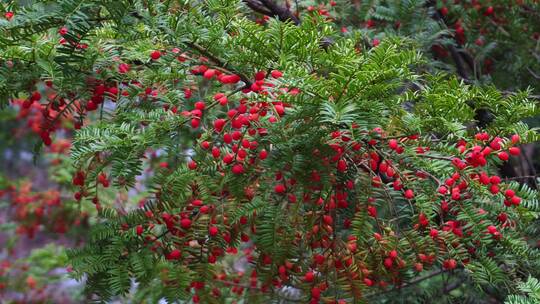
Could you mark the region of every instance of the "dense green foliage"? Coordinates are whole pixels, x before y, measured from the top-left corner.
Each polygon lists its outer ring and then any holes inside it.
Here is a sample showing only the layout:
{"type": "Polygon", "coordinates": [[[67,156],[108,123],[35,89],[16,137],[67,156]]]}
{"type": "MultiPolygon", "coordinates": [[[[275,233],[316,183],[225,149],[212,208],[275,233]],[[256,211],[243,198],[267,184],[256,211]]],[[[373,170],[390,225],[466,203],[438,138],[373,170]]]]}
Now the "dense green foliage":
{"type": "Polygon", "coordinates": [[[75,128],[70,151],[76,204],[80,209],[95,205],[97,212],[85,244],[67,252],[72,277],[85,280],[87,299],[103,301],[128,295],[135,279],[134,301],[154,303],[163,298],[171,302],[231,303],[234,299],[250,303],[299,301],[303,303],[428,302],[434,298],[473,303],[508,297],[508,303],[527,303],[537,298],[540,255],[535,243],[540,209],[535,176],[525,179],[499,178],[499,167],[521,153],[517,145],[539,141],[537,130],[529,128],[522,120],[539,115],[534,84],[539,62],[535,1],[506,8],[506,1],[492,1],[495,14],[470,4],[446,4],[429,1],[338,1],[327,9],[305,0],[293,9],[274,1],[207,0],[203,1],[119,1],[61,0],[36,2],[29,6],[9,4],[14,16],[0,21],[0,92],[4,106],[10,102],[23,109],[38,107],[44,118],[37,130],[45,147],[52,145],[75,128]],[[259,12],[278,18],[260,18],[259,12]]]}

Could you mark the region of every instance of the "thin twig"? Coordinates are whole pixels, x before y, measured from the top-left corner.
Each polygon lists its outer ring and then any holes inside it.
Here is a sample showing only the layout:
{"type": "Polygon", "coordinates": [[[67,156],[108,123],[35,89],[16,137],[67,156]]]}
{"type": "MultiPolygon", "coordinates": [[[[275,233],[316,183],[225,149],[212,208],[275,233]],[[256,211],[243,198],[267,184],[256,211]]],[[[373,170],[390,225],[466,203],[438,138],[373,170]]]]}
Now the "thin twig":
{"type": "Polygon", "coordinates": [[[413,286],[421,282],[434,277],[448,272],[450,270],[446,270],[440,269],[430,274],[411,281],[407,283],[397,287],[387,290],[375,293],[369,294],[368,294],[364,297],[369,298],[374,297],[389,293],[394,291],[413,286]]]}

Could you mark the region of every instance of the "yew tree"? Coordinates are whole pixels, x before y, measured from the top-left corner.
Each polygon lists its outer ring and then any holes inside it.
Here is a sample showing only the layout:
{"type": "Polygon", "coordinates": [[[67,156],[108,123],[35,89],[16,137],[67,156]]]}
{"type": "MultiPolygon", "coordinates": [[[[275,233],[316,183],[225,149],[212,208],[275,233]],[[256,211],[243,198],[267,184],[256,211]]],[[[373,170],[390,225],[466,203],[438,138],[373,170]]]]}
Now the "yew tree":
{"type": "MultiPolygon", "coordinates": [[[[505,296],[539,289],[540,254],[534,243],[540,209],[535,177],[525,179],[500,177],[499,168],[521,154],[519,145],[540,140],[537,132],[522,121],[539,114],[535,83],[539,42],[533,19],[539,8],[537,1],[415,1],[278,1],[256,0],[155,1],[133,0],[61,0],[53,1],[9,1],[0,24],[0,91],[3,103],[25,110],[36,108],[43,117],[35,129],[45,150],[68,137],[71,141],[73,198],[80,209],[95,209],[84,245],[68,251],[70,275],[84,281],[88,299],[103,301],[126,296],[135,302],[204,303],[390,303],[394,302],[425,303],[447,295],[461,300],[493,298],[505,300],[505,296]],[[506,55],[499,70],[492,63],[506,55]],[[519,40],[532,48],[525,51],[517,46],[519,40]]],[[[535,301],[516,294],[511,301],[535,301]]]]}

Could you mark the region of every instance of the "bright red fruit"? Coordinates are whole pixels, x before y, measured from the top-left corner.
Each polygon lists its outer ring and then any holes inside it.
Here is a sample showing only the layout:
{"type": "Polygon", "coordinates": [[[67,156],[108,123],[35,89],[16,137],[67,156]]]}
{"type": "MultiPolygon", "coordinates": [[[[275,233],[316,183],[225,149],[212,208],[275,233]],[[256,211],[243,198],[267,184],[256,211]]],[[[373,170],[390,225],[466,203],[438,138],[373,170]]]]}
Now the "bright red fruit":
{"type": "Polygon", "coordinates": [[[307,282],[313,282],[315,277],[314,272],[312,271],[310,271],[306,273],[304,277],[304,281],[307,282]]]}
{"type": "Polygon", "coordinates": [[[214,122],[214,127],[217,132],[221,132],[222,129],[226,122],[224,119],[216,119],[214,122]]]}
{"type": "Polygon", "coordinates": [[[271,70],[271,75],[272,77],[277,79],[282,77],[283,73],[277,70],[273,70],[272,72],[271,70]]]}
{"type": "Polygon", "coordinates": [[[275,192],[279,194],[281,194],[285,192],[286,191],[286,187],[282,184],[277,184],[274,189],[275,192]]]}
{"type": "Polygon", "coordinates": [[[195,102],[194,107],[199,110],[202,111],[205,109],[205,102],[203,101],[197,101],[199,102],[195,102]]]}
{"type": "Polygon", "coordinates": [[[442,7],[440,10],[440,12],[442,16],[446,16],[447,15],[449,10],[448,9],[447,7],[442,7]]]}
{"type": "Polygon", "coordinates": [[[118,71],[120,74],[124,74],[130,71],[130,65],[125,63],[120,63],[118,67],[118,71]]]}
{"type": "Polygon", "coordinates": [[[220,155],[221,154],[219,148],[215,147],[213,147],[212,150],[212,155],[214,158],[218,158],[220,155]]]}
{"type": "Polygon", "coordinates": [[[169,253],[167,257],[167,259],[172,260],[177,260],[181,257],[181,253],[180,250],[176,249],[175,249],[169,253]]]}
{"type": "Polygon", "coordinates": [[[197,163],[194,161],[190,161],[188,164],[188,168],[191,170],[195,170],[197,167],[197,163]]]}
{"type": "Polygon", "coordinates": [[[520,149],[517,147],[513,147],[509,148],[509,153],[512,155],[516,156],[520,154],[520,149]]]}
{"type": "Polygon", "coordinates": [[[209,229],[209,235],[212,236],[216,236],[218,233],[218,227],[214,226],[211,226],[209,229]]]}
{"type": "Polygon", "coordinates": [[[182,219],[181,218],[180,225],[183,229],[189,229],[191,227],[192,221],[190,219],[186,218],[182,219]]]}
{"type": "Polygon", "coordinates": [[[414,198],[414,194],[413,190],[409,189],[405,191],[404,196],[405,198],[410,199],[414,198]]]}
{"type": "Polygon", "coordinates": [[[345,160],[341,159],[338,162],[337,166],[337,170],[340,172],[345,172],[347,169],[347,164],[345,160]]]}
{"type": "Polygon", "coordinates": [[[150,56],[152,60],[156,60],[160,59],[161,55],[162,55],[160,51],[158,50],[153,51],[150,55],[150,56]]]}
{"type": "Polygon", "coordinates": [[[238,175],[244,173],[244,168],[242,164],[237,164],[232,167],[232,171],[233,173],[238,175]]]}

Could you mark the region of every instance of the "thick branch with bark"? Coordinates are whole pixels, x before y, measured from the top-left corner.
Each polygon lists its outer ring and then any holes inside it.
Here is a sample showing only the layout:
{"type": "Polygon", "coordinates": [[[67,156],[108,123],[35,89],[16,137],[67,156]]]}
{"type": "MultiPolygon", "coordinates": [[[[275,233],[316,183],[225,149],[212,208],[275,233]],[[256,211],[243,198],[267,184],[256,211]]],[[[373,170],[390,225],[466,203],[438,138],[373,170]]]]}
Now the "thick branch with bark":
{"type": "Polygon", "coordinates": [[[300,19],[296,16],[286,7],[278,4],[272,0],[244,0],[247,6],[259,13],[270,16],[276,17],[282,21],[291,21],[297,25],[300,24],[300,19]]]}
{"type": "MultiPolygon", "coordinates": [[[[462,51],[458,51],[458,49],[453,45],[449,45],[448,49],[455,64],[458,75],[462,78],[467,82],[470,82],[469,74],[464,64],[467,63],[472,71],[474,71],[474,62],[471,55],[466,54],[462,51]]],[[[433,8],[434,10],[432,17],[435,21],[440,22],[446,25],[444,20],[442,16],[436,9],[436,1],[431,0],[426,3],[428,8],[433,8]]]]}

